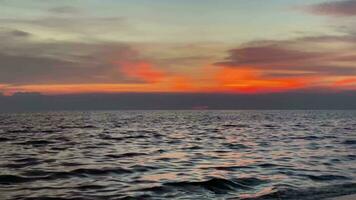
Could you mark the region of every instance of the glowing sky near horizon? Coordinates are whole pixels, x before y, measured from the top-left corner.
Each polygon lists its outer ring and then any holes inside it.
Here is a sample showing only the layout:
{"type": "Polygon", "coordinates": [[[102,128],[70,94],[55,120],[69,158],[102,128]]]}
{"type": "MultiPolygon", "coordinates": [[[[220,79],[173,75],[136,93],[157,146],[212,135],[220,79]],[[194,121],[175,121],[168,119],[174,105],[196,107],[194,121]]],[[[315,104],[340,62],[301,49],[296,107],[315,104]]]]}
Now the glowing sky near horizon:
{"type": "Polygon", "coordinates": [[[299,90],[316,91],[333,91],[356,90],[356,0],[268,0],[264,1],[254,0],[117,0],[47,0],[0,0],[0,92],[7,94],[18,92],[38,92],[47,94],[96,93],[141,92],[240,93],[259,93],[282,92],[299,90]]]}

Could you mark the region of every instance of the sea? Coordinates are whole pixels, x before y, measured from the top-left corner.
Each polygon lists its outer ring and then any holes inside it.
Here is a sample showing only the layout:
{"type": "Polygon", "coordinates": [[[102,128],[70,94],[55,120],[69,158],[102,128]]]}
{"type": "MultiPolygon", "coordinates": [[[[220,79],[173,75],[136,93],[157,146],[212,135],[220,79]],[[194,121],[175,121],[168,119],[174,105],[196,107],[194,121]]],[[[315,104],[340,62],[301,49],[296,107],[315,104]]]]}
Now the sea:
{"type": "Polygon", "coordinates": [[[356,111],[336,111],[248,110],[218,111],[206,110],[183,111],[169,110],[163,111],[75,111],[27,113],[0,113],[0,200],[27,199],[104,199],[137,199],[142,200],[185,199],[252,199],[256,200],[275,199],[322,199],[356,193],[356,111]]]}

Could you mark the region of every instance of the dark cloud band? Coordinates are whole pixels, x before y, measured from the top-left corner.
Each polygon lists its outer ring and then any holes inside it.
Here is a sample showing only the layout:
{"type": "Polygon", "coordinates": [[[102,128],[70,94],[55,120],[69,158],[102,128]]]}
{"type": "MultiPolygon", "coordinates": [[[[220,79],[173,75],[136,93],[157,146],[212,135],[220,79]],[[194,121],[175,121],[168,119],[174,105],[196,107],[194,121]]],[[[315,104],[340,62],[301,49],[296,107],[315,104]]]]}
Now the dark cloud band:
{"type": "Polygon", "coordinates": [[[322,15],[326,15],[345,16],[356,16],[356,0],[345,0],[341,1],[338,1],[322,3],[314,5],[311,6],[306,8],[307,11],[309,11],[314,14],[322,15]]]}

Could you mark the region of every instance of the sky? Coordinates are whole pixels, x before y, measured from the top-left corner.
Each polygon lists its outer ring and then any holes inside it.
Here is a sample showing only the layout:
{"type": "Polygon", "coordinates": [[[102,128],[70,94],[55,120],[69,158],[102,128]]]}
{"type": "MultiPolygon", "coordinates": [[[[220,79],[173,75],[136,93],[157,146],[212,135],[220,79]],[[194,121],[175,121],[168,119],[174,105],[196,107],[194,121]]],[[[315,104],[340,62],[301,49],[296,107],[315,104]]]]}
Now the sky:
{"type": "Polygon", "coordinates": [[[0,92],[6,95],[22,92],[37,92],[48,95],[94,93],[166,93],[219,93],[246,94],[275,93],[296,91],[327,92],[356,91],[356,0],[185,0],[8,0],[0,0],[0,92]]]}

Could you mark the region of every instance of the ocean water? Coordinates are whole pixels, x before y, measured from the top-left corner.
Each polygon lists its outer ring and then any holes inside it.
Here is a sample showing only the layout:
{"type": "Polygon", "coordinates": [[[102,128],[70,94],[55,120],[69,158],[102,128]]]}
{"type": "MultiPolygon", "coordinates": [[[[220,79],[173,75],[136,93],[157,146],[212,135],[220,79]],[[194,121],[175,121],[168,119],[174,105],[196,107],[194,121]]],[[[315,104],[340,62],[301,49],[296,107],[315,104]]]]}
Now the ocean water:
{"type": "Polygon", "coordinates": [[[318,199],[356,193],[356,111],[110,111],[100,112],[54,112],[11,114],[0,114],[0,199],[147,199],[318,199]]]}

